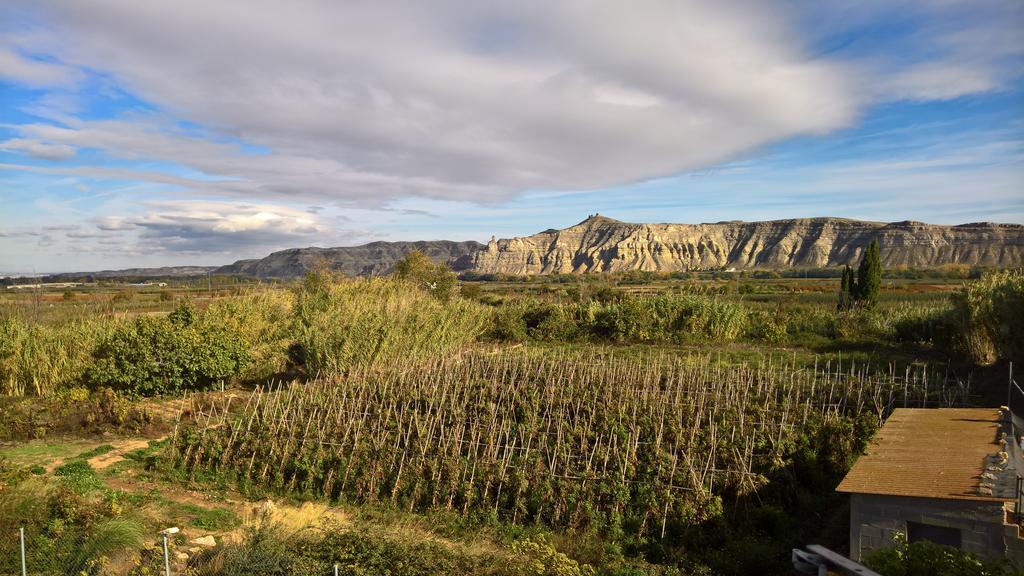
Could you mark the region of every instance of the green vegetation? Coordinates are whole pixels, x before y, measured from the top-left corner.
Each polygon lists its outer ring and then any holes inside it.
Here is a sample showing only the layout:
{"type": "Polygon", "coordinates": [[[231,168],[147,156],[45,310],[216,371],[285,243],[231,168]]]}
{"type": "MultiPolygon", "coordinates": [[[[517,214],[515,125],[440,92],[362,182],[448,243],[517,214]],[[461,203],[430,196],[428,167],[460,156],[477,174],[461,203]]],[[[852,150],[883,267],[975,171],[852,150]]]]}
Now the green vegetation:
{"type": "Polygon", "coordinates": [[[443,302],[447,302],[456,294],[457,286],[457,277],[446,265],[433,262],[427,255],[415,249],[395,264],[395,277],[411,283],[424,290],[443,302]]]}
{"type": "Polygon", "coordinates": [[[977,363],[990,363],[1000,359],[1024,359],[1024,273],[1007,271],[989,274],[974,282],[967,284],[954,298],[954,318],[957,334],[962,340],[956,344],[977,363]]]}
{"type": "Polygon", "coordinates": [[[383,364],[406,358],[422,358],[434,355],[453,353],[474,340],[483,332],[489,319],[489,310],[484,306],[459,298],[446,303],[405,280],[380,278],[340,280],[323,271],[310,274],[295,295],[295,343],[291,351],[292,359],[304,365],[309,373],[342,374],[350,368],[378,363],[383,364]]]}
{"type": "Polygon", "coordinates": [[[247,370],[253,362],[253,347],[261,343],[259,334],[253,335],[245,316],[253,316],[253,307],[243,308],[227,304],[235,314],[226,314],[216,306],[199,313],[190,303],[185,302],[167,316],[141,316],[120,325],[107,337],[100,341],[93,355],[94,360],[84,376],[92,387],[103,387],[143,395],[167,394],[184,390],[208,389],[247,370]]]}
{"type": "MultiPolygon", "coordinates": [[[[597,572],[590,566],[580,564],[559,551],[545,539],[516,541],[511,551],[499,550],[474,551],[433,540],[407,539],[379,530],[357,530],[327,522],[295,533],[290,533],[271,523],[256,526],[248,530],[242,542],[223,546],[202,554],[193,563],[196,575],[234,576],[300,574],[331,574],[334,566],[338,566],[338,574],[348,576],[439,576],[456,574],[470,576],[593,576],[597,572]]],[[[639,570],[622,574],[642,576],[650,573],[639,570]]]]}
{"type": "Polygon", "coordinates": [[[183,511],[193,516],[190,522],[191,525],[207,530],[214,531],[228,531],[238,526],[241,522],[237,515],[230,510],[222,508],[205,508],[192,504],[188,504],[182,507],[183,511]]]}
{"type": "Polygon", "coordinates": [[[848,266],[844,266],[840,285],[839,310],[846,310],[854,308],[873,308],[878,302],[881,291],[883,273],[882,269],[880,253],[877,241],[873,241],[864,251],[856,273],[848,266]]]}
{"type": "Polygon", "coordinates": [[[858,304],[870,308],[877,304],[882,282],[882,268],[879,248],[876,239],[866,248],[858,268],[856,280],[852,285],[851,294],[853,301],[858,304]]]}
{"type": "Polygon", "coordinates": [[[183,422],[162,463],[188,478],[225,481],[252,497],[273,494],[367,505],[388,505],[407,511],[448,511],[501,523],[537,525],[576,534],[593,534],[622,553],[648,559],[684,557],[693,570],[705,565],[716,573],[742,573],[754,567],[780,569],[788,563],[788,544],[805,534],[801,530],[760,532],[783,518],[796,517],[830,494],[856,454],[862,450],[889,405],[948,399],[955,391],[924,387],[924,377],[911,381],[873,375],[847,365],[828,372],[796,371],[784,364],[768,363],[754,367],[726,367],[705,358],[667,359],[656,357],[621,359],[575,354],[556,355],[509,352],[479,354],[351,371],[343,378],[324,379],[273,391],[257,390],[246,402],[248,409],[231,415],[215,403],[196,413],[224,415],[214,421],[202,416],[183,422]],[[733,520],[740,514],[765,519],[748,524],[733,520]],[[756,539],[761,553],[740,553],[756,539]]]}
{"type": "Polygon", "coordinates": [[[939,545],[928,541],[919,541],[909,544],[903,534],[897,536],[893,547],[874,550],[865,557],[864,564],[884,576],[1013,576],[1020,573],[1008,560],[984,561],[967,552],[952,547],[939,545]]]}
{"type": "MultiPolygon", "coordinates": [[[[9,296],[0,307],[0,441],[19,443],[0,449],[11,461],[0,461],[0,534],[22,523],[30,530],[34,562],[49,554],[65,563],[46,573],[99,573],[117,564],[125,575],[154,567],[154,534],[172,520],[192,537],[216,532],[219,546],[189,557],[193,574],[323,573],[337,563],[341,574],[528,574],[652,576],[788,572],[790,548],[814,540],[842,548],[846,538],[845,501],[833,488],[893,406],[930,406],[976,398],[978,391],[946,382],[943,375],[1021,356],[1024,276],[1020,271],[991,272],[960,286],[940,280],[975,275],[971,269],[948,270],[920,281],[907,270],[882,271],[870,246],[856,275],[851,269],[791,278],[775,272],[663,275],[644,273],[459,284],[451,272],[414,253],[388,278],[348,279],[320,270],[285,288],[211,287],[204,299],[184,290],[115,292],[9,296]],[[324,502],[346,513],[297,528],[272,520],[252,522],[238,501],[267,498],[324,502]],[[125,444],[109,434],[168,439],[128,454],[118,463],[87,461],[125,444]],[[840,277],[842,305],[835,305],[835,278],[840,277]]],[[[878,557],[885,574],[915,574],[917,558],[950,558],[913,544],[878,557]]],[[[969,560],[954,559],[950,573],[975,574],[969,560]]]]}

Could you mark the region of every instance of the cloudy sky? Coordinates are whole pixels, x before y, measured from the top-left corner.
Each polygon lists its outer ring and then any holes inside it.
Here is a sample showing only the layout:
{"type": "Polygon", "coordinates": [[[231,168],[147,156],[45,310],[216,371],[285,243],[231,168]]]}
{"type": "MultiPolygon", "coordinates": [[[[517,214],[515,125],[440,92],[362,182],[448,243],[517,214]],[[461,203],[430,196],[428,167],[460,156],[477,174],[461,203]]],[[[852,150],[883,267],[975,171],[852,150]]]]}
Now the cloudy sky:
{"type": "Polygon", "coordinates": [[[1017,0],[829,0],[760,1],[676,0],[517,2],[278,0],[180,0],[160,2],[129,0],[6,0],[0,11],[0,272],[62,271],[162,265],[225,263],[287,247],[348,245],[377,240],[504,237],[571,225],[594,211],[628,221],[695,222],[823,216],[950,223],[981,221],[1024,222],[1024,3],[1017,0]]]}

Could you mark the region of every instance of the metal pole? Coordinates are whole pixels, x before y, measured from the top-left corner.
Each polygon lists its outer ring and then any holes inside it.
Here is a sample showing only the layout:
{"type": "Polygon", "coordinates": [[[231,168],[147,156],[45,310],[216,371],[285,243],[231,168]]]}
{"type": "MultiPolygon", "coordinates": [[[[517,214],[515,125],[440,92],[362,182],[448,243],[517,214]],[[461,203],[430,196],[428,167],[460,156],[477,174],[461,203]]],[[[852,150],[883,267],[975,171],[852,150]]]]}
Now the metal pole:
{"type": "Polygon", "coordinates": [[[25,551],[25,540],[24,529],[22,526],[19,530],[20,534],[20,550],[21,554],[22,576],[27,576],[26,556],[25,551]]]}
{"type": "Polygon", "coordinates": [[[165,565],[165,576],[170,576],[169,558],[168,551],[167,533],[162,533],[163,541],[163,546],[165,565]]]}
{"type": "Polygon", "coordinates": [[[1006,406],[1011,414],[1011,422],[1012,420],[1012,414],[1013,412],[1011,404],[1012,397],[1013,375],[1013,363],[1012,360],[1009,364],[1009,373],[1007,393],[1007,402],[1006,406]]]}
{"type": "Polygon", "coordinates": [[[338,576],[339,565],[336,563],[334,566],[334,573],[333,571],[334,576],[338,576]]]}

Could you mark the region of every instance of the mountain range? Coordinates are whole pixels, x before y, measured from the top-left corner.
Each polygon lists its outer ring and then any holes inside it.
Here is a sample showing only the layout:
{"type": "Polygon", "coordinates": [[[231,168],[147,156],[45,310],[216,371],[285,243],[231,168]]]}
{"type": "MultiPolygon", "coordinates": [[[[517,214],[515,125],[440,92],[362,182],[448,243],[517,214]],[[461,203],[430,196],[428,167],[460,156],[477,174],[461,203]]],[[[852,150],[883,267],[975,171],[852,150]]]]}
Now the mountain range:
{"type": "MultiPolygon", "coordinates": [[[[983,222],[949,226],[910,221],[887,223],[827,217],[753,222],[736,221],[696,224],[669,224],[628,223],[594,214],[578,224],[564,229],[551,229],[529,236],[491,240],[486,245],[473,241],[375,242],[360,246],[325,248],[314,247],[285,249],[259,259],[241,260],[225,266],[139,269],[90,273],[93,277],[143,277],[215,274],[265,278],[286,278],[300,276],[316,266],[326,265],[349,276],[390,274],[396,262],[415,249],[459,272],[520,275],[533,274],[611,272],[630,270],[665,271],[724,269],[821,268],[857,263],[864,248],[874,240],[878,241],[884,266],[931,267],[953,264],[992,267],[1024,267],[1024,225],[983,222]]],[[[53,275],[63,280],[85,273],[53,275]]]]}

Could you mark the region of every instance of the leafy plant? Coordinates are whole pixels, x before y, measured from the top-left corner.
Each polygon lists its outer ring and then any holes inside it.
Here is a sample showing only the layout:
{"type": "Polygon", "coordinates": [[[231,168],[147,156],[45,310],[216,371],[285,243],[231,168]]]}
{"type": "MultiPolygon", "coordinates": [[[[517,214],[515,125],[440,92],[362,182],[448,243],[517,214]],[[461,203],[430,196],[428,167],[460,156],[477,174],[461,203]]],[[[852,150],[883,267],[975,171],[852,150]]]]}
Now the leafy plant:
{"type": "Polygon", "coordinates": [[[86,372],[86,378],[93,387],[103,386],[118,390],[144,395],[164,394],[185,390],[199,390],[212,388],[215,383],[235,376],[248,365],[250,352],[246,342],[222,323],[202,315],[198,316],[190,304],[185,303],[167,317],[142,316],[120,326],[97,347],[95,361],[86,372]]]}
{"type": "Polygon", "coordinates": [[[894,539],[893,546],[874,550],[865,555],[863,564],[885,576],[1010,576],[1020,574],[1008,560],[984,561],[970,553],[948,546],[939,545],[926,540],[908,543],[905,535],[898,533],[894,539]]]}

